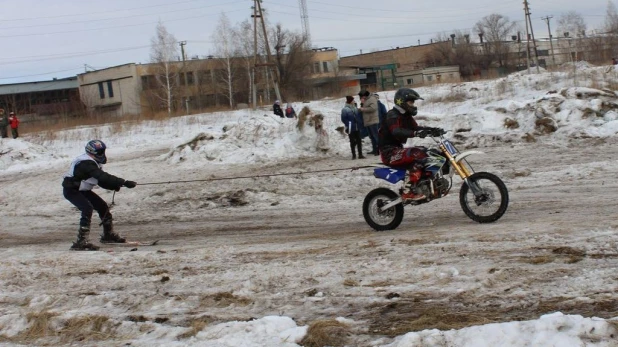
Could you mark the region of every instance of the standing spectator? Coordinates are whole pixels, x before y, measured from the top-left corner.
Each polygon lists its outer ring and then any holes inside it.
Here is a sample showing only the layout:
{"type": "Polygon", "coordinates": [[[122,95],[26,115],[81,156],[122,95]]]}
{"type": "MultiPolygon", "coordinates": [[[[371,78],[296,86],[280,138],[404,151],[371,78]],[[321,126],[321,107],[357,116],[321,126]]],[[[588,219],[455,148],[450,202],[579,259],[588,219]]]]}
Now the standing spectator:
{"type": "Polygon", "coordinates": [[[358,111],[354,104],[354,96],[346,96],[346,103],[343,108],[341,112],[341,120],[344,124],[346,134],[348,134],[352,156],[353,160],[357,158],[356,153],[356,149],[358,149],[358,153],[360,160],[365,158],[362,153],[362,143],[360,135],[360,127],[359,116],[358,111]]]}
{"type": "Polygon", "coordinates": [[[384,120],[388,111],[386,107],[379,99],[379,95],[376,93],[372,94],[376,97],[378,104],[378,110],[379,126],[382,126],[384,120]]]}
{"type": "Polygon", "coordinates": [[[297,119],[298,118],[294,109],[290,103],[288,103],[285,112],[285,116],[288,118],[293,118],[297,119]]]}
{"type": "Polygon", "coordinates": [[[8,120],[11,128],[11,131],[13,139],[16,139],[18,136],[18,130],[19,120],[16,116],[14,112],[10,112],[10,115],[8,120]]]}
{"type": "Polygon", "coordinates": [[[284,118],[284,114],[282,108],[281,110],[280,101],[278,100],[276,100],[273,106],[273,110],[274,114],[279,116],[282,118],[284,118]]]}
{"type": "Polygon", "coordinates": [[[2,138],[7,138],[8,136],[7,127],[9,124],[9,123],[5,110],[0,108],[0,134],[2,138]]]}
{"type": "Polygon", "coordinates": [[[377,98],[369,93],[369,91],[362,91],[358,94],[361,99],[361,106],[358,110],[362,112],[363,121],[364,125],[367,129],[368,134],[370,138],[372,146],[372,151],[368,154],[379,155],[378,146],[378,122],[379,124],[378,109],[377,98]]]}

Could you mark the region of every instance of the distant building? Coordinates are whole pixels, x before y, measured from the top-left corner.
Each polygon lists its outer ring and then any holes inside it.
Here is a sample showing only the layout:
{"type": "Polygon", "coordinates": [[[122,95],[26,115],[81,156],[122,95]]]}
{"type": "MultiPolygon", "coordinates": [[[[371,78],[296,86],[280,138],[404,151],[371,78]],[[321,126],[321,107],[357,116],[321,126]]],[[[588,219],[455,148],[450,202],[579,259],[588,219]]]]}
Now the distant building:
{"type": "Polygon", "coordinates": [[[338,50],[332,47],[324,47],[326,48],[313,49],[313,53],[310,77],[308,81],[312,88],[312,98],[317,99],[334,95],[338,96],[353,95],[358,93],[361,89],[361,81],[368,77],[364,74],[353,70],[340,68],[338,50]]]}
{"type": "MultiPolygon", "coordinates": [[[[137,64],[132,63],[84,73],[78,75],[79,89],[83,103],[92,111],[111,116],[119,116],[131,114],[166,112],[167,107],[167,82],[164,76],[169,76],[169,87],[172,93],[172,109],[188,113],[212,107],[228,107],[229,103],[227,96],[224,65],[222,59],[211,57],[204,59],[195,59],[169,62],[167,74],[162,73],[163,66],[159,63],[137,64]]],[[[309,93],[312,99],[335,95],[340,96],[357,93],[361,86],[360,81],[367,76],[351,71],[340,71],[338,64],[338,51],[331,47],[312,50],[309,76],[306,81],[310,89],[309,93]]],[[[253,59],[234,58],[236,79],[233,83],[235,104],[249,102],[250,96],[248,81],[247,61],[253,67],[253,59]]],[[[267,88],[272,88],[272,84],[264,83],[265,79],[262,74],[265,70],[259,70],[262,83],[257,86],[258,102],[263,105],[270,105],[274,100],[274,93],[267,88]]]]}
{"type": "Polygon", "coordinates": [[[71,116],[83,109],[79,96],[77,77],[69,77],[60,79],[0,85],[0,107],[6,110],[15,112],[25,120],[30,116],[48,116],[52,115],[67,116],[71,116]]]}
{"type": "Polygon", "coordinates": [[[343,57],[338,61],[342,70],[352,70],[367,76],[361,82],[361,88],[372,90],[391,90],[404,86],[408,87],[437,82],[458,82],[461,78],[458,66],[435,66],[426,61],[428,54],[438,45],[451,45],[447,42],[439,42],[430,44],[397,48],[343,57]]]}
{"type": "Polygon", "coordinates": [[[78,75],[77,77],[79,84],[79,92],[82,101],[89,109],[105,115],[119,116],[129,114],[139,114],[141,111],[139,95],[141,87],[136,64],[131,63],[99,70],[86,72],[78,75]]]}

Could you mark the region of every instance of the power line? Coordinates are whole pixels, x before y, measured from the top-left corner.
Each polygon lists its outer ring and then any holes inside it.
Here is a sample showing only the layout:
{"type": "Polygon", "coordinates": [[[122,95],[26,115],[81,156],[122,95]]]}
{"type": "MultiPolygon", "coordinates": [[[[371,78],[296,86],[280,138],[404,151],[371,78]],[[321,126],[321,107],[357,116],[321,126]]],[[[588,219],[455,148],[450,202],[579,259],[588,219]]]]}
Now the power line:
{"type": "Polygon", "coordinates": [[[234,1],[220,4],[216,5],[210,5],[184,9],[172,10],[164,12],[144,14],[139,14],[127,16],[120,17],[116,17],[97,19],[92,19],[75,21],[58,23],[41,24],[24,26],[8,27],[1,27],[0,30],[11,29],[19,29],[50,26],[65,25],[81,23],[87,23],[105,21],[111,21],[115,20],[131,18],[148,16],[164,14],[179,12],[191,11],[224,5],[237,4],[237,3],[246,2],[244,1],[234,1]]]}
{"type": "MultiPolygon", "coordinates": [[[[117,26],[94,28],[88,29],[74,30],[54,32],[35,33],[27,34],[0,35],[0,38],[26,37],[31,36],[39,36],[48,35],[63,34],[81,32],[96,31],[119,28],[132,27],[136,26],[157,24],[158,22],[152,22],[133,24],[121,25],[117,26]]],[[[174,19],[167,20],[163,21],[164,23],[206,17],[220,14],[208,14],[189,17],[174,19]]],[[[234,10],[223,12],[224,13],[228,13],[240,11],[245,11],[240,9],[238,10],[234,10]]]]}
{"type": "Polygon", "coordinates": [[[2,22],[22,21],[29,20],[34,20],[47,19],[69,17],[82,16],[86,15],[99,14],[122,12],[142,9],[147,8],[160,7],[169,6],[173,6],[186,3],[200,2],[203,0],[191,0],[187,1],[183,1],[174,3],[170,3],[154,5],[144,6],[132,8],[121,9],[113,10],[98,12],[91,12],[75,14],[70,14],[54,16],[32,17],[27,18],[9,19],[1,19],[2,22]]]}
{"type": "Polygon", "coordinates": [[[63,70],[56,71],[44,73],[35,74],[18,76],[6,77],[0,77],[0,80],[13,79],[19,78],[30,77],[46,75],[63,72],[66,72],[80,69],[81,71],[82,67],[78,67],[80,68],[75,68],[71,69],[63,70]]]}
{"type": "MultiPolygon", "coordinates": [[[[41,58],[39,59],[34,59],[22,60],[3,62],[0,61],[0,65],[6,65],[23,63],[30,62],[43,61],[61,59],[93,55],[126,51],[147,48],[151,45],[142,45],[144,46],[139,46],[124,48],[104,50],[86,52],[76,53],[71,53],[63,55],[57,54],[58,55],[43,56],[37,57],[32,55],[32,58],[41,58]]],[[[24,59],[22,58],[11,58],[14,59],[24,59]]],[[[6,58],[0,58],[1,59],[8,59],[6,58]]]]}
{"type": "MultiPolygon", "coordinates": [[[[389,22],[380,22],[380,24],[418,24],[418,22],[411,23],[407,17],[391,17],[393,16],[384,17],[372,15],[356,15],[355,13],[354,18],[371,18],[374,20],[384,20],[389,22]],[[397,19],[404,20],[404,22],[392,22],[393,19],[397,19]]],[[[431,17],[423,16],[423,19],[434,19],[438,18],[441,19],[454,17],[464,18],[462,17],[469,16],[478,15],[487,11],[479,12],[477,11],[463,14],[451,15],[440,14],[439,16],[431,17]]],[[[319,12],[336,15],[349,15],[349,13],[328,11],[326,10],[312,9],[312,12],[319,12]]],[[[339,17],[337,18],[314,17],[312,14],[312,18],[329,19],[342,21],[361,22],[365,23],[368,21],[352,21],[348,19],[339,17]]],[[[278,3],[268,2],[271,4],[275,4],[279,6],[294,8],[299,10],[298,6],[289,5],[278,3]]],[[[432,12],[430,11],[396,11],[400,13],[411,12],[417,13],[424,12],[432,12]]],[[[506,4],[502,4],[502,6],[492,6],[493,9],[510,7],[506,4]]],[[[292,13],[283,12],[270,10],[269,12],[293,15],[292,13]]],[[[447,21],[445,22],[431,22],[434,23],[449,23],[453,21],[447,21]]],[[[378,11],[377,9],[367,9],[365,10],[378,11]]],[[[461,13],[461,10],[457,11],[461,13]]],[[[354,7],[356,9],[360,9],[355,7],[354,7]]]]}
{"type": "MultiPolygon", "coordinates": [[[[353,9],[375,11],[391,12],[404,13],[425,13],[430,12],[443,13],[449,11],[454,11],[461,12],[461,9],[451,9],[453,10],[441,8],[438,10],[430,11],[432,10],[393,10],[373,8],[363,8],[354,6],[334,4],[335,3],[328,3],[316,1],[309,1],[310,3],[314,3],[324,5],[336,7],[350,8],[353,9]]],[[[490,5],[484,6],[475,6],[476,9],[485,8],[489,8],[493,9],[497,8],[495,3],[490,5]]],[[[511,0],[512,3],[519,2],[518,0],[511,0]]],[[[506,1],[507,3],[510,1],[506,1]]]]}

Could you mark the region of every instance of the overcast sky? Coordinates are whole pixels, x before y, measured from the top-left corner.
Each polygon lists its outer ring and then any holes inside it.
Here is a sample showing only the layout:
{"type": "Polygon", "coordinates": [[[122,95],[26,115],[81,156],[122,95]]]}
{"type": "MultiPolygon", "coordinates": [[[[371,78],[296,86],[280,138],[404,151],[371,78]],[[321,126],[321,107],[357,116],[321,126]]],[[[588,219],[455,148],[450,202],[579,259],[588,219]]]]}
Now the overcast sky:
{"type": "MultiPolygon", "coordinates": [[[[0,0],[0,84],[68,77],[84,71],[86,65],[96,69],[134,62],[149,62],[150,40],[154,34],[157,20],[163,21],[168,30],[179,40],[187,41],[186,51],[189,56],[213,54],[211,35],[221,14],[225,12],[233,24],[250,18],[253,0],[117,0],[95,1],[71,0],[0,0]]],[[[471,31],[475,23],[490,14],[497,13],[518,22],[525,31],[523,0],[462,0],[420,1],[384,0],[306,0],[313,47],[336,47],[343,56],[402,46],[424,44],[441,34],[449,34],[456,30],[471,31]]],[[[587,1],[575,0],[531,0],[530,5],[534,33],[537,38],[548,37],[547,24],[540,17],[552,16],[550,23],[554,36],[558,18],[567,11],[575,11],[582,15],[589,29],[602,29],[608,1],[600,0],[587,1]]],[[[271,24],[280,22],[285,28],[302,31],[298,0],[262,0],[271,24]]]]}

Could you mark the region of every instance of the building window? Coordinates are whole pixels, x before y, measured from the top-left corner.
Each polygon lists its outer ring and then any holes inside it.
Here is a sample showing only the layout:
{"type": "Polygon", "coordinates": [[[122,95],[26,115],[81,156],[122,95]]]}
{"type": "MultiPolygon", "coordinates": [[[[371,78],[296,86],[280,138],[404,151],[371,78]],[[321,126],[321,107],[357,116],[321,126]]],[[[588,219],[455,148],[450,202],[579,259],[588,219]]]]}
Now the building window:
{"type": "Polygon", "coordinates": [[[407,79],[407,84],[409,85],[413,84],[413,79],[407,79]]]}
{"type": "Polygon", "coordinates": [[[314,70],[313,73],[320,73],[320,64],[319,62],[315,62],[313,66],[314,67],[313,70],[314,70]]]}
{"type": "Polygon", "coordinates": [[[322,64],[323,68],[323,72],[329,72],[328,63],[329,62],[323,62],[322,64]]]}
{"type": "Polygon", "coordinates": [[[210,70],[201,70],[197,71],[197,79],[198,79],[197,83],[201,85],[203,85],[210,82],[212,78],[211,79],[211,74],[210,70]]]}
{"type": "Polygon", "coordinates": [[[141,81],[143,91],[144,90],[150,89],[149,82],[149,76],[145,75],[146,76],[141,76],[141,81]]]}
{"type": "Polygon", "coordinates": [[[107,81],[108,95],[109,98],[113,98],[114,97],[112,81],[107,81]]]}
{"type": "Polygon", "coordinates": [[[100,98],[103,99],[105,98],[105,96],[103,82],[99,82],[98,85],[100,98]]]}
{"type": "Polygon", "coordinates": [[[193,72],[188,72],[186,73],[187,85],[194,85],[194,76],[193,72]]]}
{"type": "Polygon", "coordinates": [[[427,81],[432,81],[433,80],[433,76],[429,76],[431,75],[427,76],[426,77],[427,81]]]}
{"type": "Polygon", "coordinates": [[[185,81],[185,73],[181,73],[183,72],[179,73],[180,85],[184,85],[186,84],[185,81]]]}

